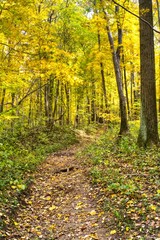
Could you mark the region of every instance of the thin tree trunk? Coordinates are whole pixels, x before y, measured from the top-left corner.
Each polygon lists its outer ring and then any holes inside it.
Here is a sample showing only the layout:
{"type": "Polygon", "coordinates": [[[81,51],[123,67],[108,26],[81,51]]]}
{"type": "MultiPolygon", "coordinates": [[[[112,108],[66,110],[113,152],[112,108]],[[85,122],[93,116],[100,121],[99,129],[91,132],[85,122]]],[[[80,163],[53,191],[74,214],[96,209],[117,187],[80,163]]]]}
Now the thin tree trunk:
{"type": "Polygon", "coordinates": [[[87,113],[87,124],[89,125],[91,122],[90,111],[91,113],[91,105],[90,101],[91,103],[88,92],[87,90],[87,105],[86,109],[87,113]]]}
{"type": "Polygon", "coordinates": [[[74,124],[76,128],[78,127],[80,123],[79,112],[79,104],[76,105],[76,110],[75,123],[74,124]]]}
{"type": "Polygon", "coordinates": [[[63,112],[64,113],[65,112],[64,107],[64,85],[62,82],[60,85],[60,100],[61,98],[59,109],[58,116],[59,114],[58,119],[59,117],[59,123],[60,125],[64,125],[64,119],[65,121],[64,116],[63,112]]]}
{"type": "MultiPolygon", "coordinates": [[[[11,103],[12,109],[14,109],[15,97],[15,93],[12,93],[11,96],[11,103]]],[[[11,122],[11,127],[12,133],[14,131],[14,127],[15,119],[13,118],[11,122]]],[[[15,114],[13,110],[12,114],[14,117],[15,114]]]]}
{"type": "Polygon", "coordinates": [[[58,106],[59,91],[59,80],[57,80],[56,86],[56,90],[54,103],[53,116],[53,121],[55,119],[57,111],[57,106],[58,108],[57,104],[58,106]]]}
{"type": "Polygon", "coordinates": [[[126,102],[125,97],[123,93],[122,81],[122,77],[121,75],[119,62],[115,52],[113,38],[110,31],[109,27],[107,25],[107,28],[108,36],[112,52],[112,55],[114,67],[116,78],[117,85],[119,98],[120,104],[120,106],[121,122],[119,135],[122,135],[128,132],[127,112],[126,109],[126,102]]]}
{"type": "Polygon", "coordinates": [[[28,126],[31,126],[32,124],[32,118],[31,120],[32,112],[32,94],[30,97],[29,106],[28,119],[28,126]]]}
{"type": "Polygon", "coordinates": [[[52,127],[53,123],[53,88],[54,80],[53,76],[50,76],[49,83],[49,87],[48,91],[49,89],[48,96],[48,104],[49,102],[48,109],[48,121],[49,127],[52,127]]]}
{"type": "Polygon", "coordinates": [[[2,113],[4,108],[4,103],[6,91],[6,89],[3,89],[2,92],[2,97],[0,107],[0,113],[2,113]]]}
{"type": "Polygon", "coordinates": [[[119,14],[119,6],[115,6],[115,12],[117,16],[117,21],[118,37],[118,47],[116,52],[118,61],[119,61],[120,71],[122,72],[123,70],[123,76],[122,73],[121,72],[122,85],[122,89],[124,86],[126,97],[126,105],[128,112],[128,117],[130,113],[129,104],[128,93],[127,82],[126,71],[124,57],[123,40],[123,36],[122,25],[120,21],[119,14]],[[121,71],[121,68],[121,62],[123,66],[121,71]],[[123,82],[123,78],[124,76],[124,85],[123,82]]]}
{"type": "MultiPolygon", "coordinates": [[[[100,59],[100,70],[102,82],[102,86],[103,94],[104,98],[105,108],[104,112],[108,112],[108,104],[107,95],[106,84],[105,77],[104,68],[104,64],[102,59],[100,59]]],[[[97,35],[98,39],[98,43],[99,53],[101,53],[101,37],[99,28],[97,25],[98,33],[97,35]]],[[[95,11],[94,11],[98,18],[98,10],[96,8],[97,1],[95,0],[94,1],[94,3],[95,11]]]]}
{"type": "Polygon", "coordinates": [[[40,77],[39,84],[39,105],[40,117],[41,119],[39,120],[42,120],[43,108],[42,95],[42,81],[40,77]]]}
{"type": "Polygon", "coordinates": [[[96,116],[95,103],[96,95],[95,88],[95,84],[93,80],[92,82],[92,92],[91,107],[91,120],[92,122],[96,122],[96,116]]]}
{"type": "Polygon", "coordinates": [[[48,122],[49,111],[48,106],[49,105],[48,98],[48,84],[46,84],[44,91],[44,99],[45,105],[44,103],[45,107],[45,116],[46,126],[48,122]]]}
{"type": "MultiPolygon", "coordinates": [[[[102,85],[104,100],[105,104],[105,112],[107,112],[108,108],[108,102],[107,97],[106,84],[104,70],[104,65],[102,60],[100,60],[100,69],[101,73],[102,85]]],[[[99,31],[98,32],[98,40],[99,52],[101,52],[101,37],[99,31]]]]}
{"type": "Polygon", "coordinates": [[[123,69],[124,79],[125,92],[126,96],[126,102],[128,114],[129,118],[130,116],[130,111],[129,98],[128,91],[127,80],[126,67],[125,68],[124,54],[122,54],[123,69]]]}
{"type": "Polygon", "coordinates": [[[114,68],[116,79],[117,86],[119,98],[120,113],[121,119],[119,135],[122,135],[127,133],[129,129],[128,128],[127,113],[126,106],[126,102],[125,97],[123,91],[122,81],[122,77],[121,73],[119,60],[118,55],[115,50],[113,37],[112,36],[109,25],[108,24],[108,18],[107,14],[105,10],[103,10],[105,15],[105,18],[107,22],[106,30],[107,30],[108,37],[112,54],[113,64],[114,64],[114,68]]]}
{"type": "Polygon", "coordinates": [[[66,105],[67,113],[66,120],[66,124],[69,125],[70,123],[70,90],[67,84],[65,84],[65,88],[66,98],[66,105]]]}
{"type": "Polygon", "coordinates": [[[131,91],[130,98],[130,102],[131,110],[130,115],[131,113],[131,117],[132,119],[133,109],[134,105],[133,107],[134,99],[134,66],[132,62],[130,63],[131,65],[130,82],[131,84],[130,87],[130,93],[131,91]]]}

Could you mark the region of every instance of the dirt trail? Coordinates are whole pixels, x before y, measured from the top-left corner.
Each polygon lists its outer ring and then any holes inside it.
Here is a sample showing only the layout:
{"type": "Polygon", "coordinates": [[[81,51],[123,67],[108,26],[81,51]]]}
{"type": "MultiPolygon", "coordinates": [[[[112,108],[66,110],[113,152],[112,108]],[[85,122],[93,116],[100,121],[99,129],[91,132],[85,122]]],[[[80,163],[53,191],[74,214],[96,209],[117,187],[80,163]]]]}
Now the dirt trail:
{"type": "Polygon", "coordinates": [[[83,159],[77,159],[76,154],[79,151],[83,148],[80,144],[78,144],[60,152],[50,155],[40,167],[34,177],[34,182],[31,187],[29,196],[24,198],[24,203],[19,210],[14,223],[14,227],[6,231],[6,239],[13,240],[19,239],[32,240],[40,239],[47,240],[78,240],[82,239],[89,240],[95,239],[102,240],[107,239],[106,234],[106,230],[104,222],[105,217],[103,211],[99,207],[96,201],[97,198],[96,191],[91,184],[88,175],[86,174],[87,170],[83,163],[83,159]]]}

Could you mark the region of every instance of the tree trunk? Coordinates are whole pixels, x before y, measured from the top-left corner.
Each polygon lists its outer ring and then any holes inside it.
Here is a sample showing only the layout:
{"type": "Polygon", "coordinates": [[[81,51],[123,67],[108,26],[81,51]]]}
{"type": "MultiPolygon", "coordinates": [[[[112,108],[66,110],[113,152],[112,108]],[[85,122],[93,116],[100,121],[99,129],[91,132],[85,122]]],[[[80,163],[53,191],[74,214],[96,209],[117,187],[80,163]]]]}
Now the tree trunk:
{"type": "Polygon", "coordinates": [[[119,135],[123,135],[127,133],[129,129],[128,128],[127,113],[126,106],[126,102],[125,97],[123,91],[122,81],[122,77],[121,73],[119,60],[118,55],[115,50],[113,37],[112,36],[109,25],[108,24],[108,19],[106,11],[104,9],[105,18],[107,22],[106,30],[107,30],[108,37],[112,54],[112,56],[114,68],[116,79],[117,86],[119,98],[120,112],[121,119],[119,135]]]}
{"type": "Polygon", "coordinates": [[[122,54],[123,69],[124,79],[124,84],[125,90],[126,100],[127,108],[128,116],[130,119],[130,111],[129,96],[128,92],[127,79],[127,75],[125,63],[124,56],[124,54],[122,54]]]}
{"type": "MultiPolygon", "coordinates": [[[[102,82],[102,87],[104,99],[105,108],[104,112],[106,112],[107,114],[108,110],[108,102],[107,95],[106,84],[105,77],[104,68],[104,64],[102,58],[100,60],[100,70],[102,82]]],[[[98,43],[98,48],[100,54],[101,52],[101,36],[98,24],[97,27],[97,31],[98,31],[97,35],[98,43]]],[[[97,1],[95,0],[94,1],[94,3],[95,11],[94,11],[98,18],[98,10],[96,8],[97,1]]]]}
{"type": "Polygon", "coordinates": [[[133,91],[134,83],[134,66],[132,62],[131,63],[130,62],[131,66],[130,81],[131,83],[130,88],[131,86],[130,91],[131,93],[130,98],[131,112],[132,115],[133,108],[133,104],[134,100],[133,98],[134,94],[133,93],[134,89],[133,91]]]}
{"type": "MultiPolygon", "coordinates": [[[[143,146],[144,147],[151,144],[158,144],[158,127],[157,120],[156,97],[155,74],[155,68],[154,45],[154,41],[153,30],[146,24],[142,21],[140,21],[140,57],[141,79],[141,111],[140,128],[139,132],[138,141],[139,146],[143,146]]],[[[143,1],[145,0],[139,0],[139,6],[140,16],[148,22],[153,26],[152,4],[152,0],[143,1]]]]}
{"type": "Polygon", "coordinates": [[[48,118],[49,127],[52,127],[53,123],[53,88],[54,82],[54,78],[51,74],[49,81],[49,96],[48,94],[49,102],[49,107],[48,105],[49,109],[48,107],[49,113],[49,120],[48,118]]]}
{"type": "Polygon", "coordinates": [[[70,91],[69,84],[66,83],[64,87],[65,87],[66,101],[66,112],[67,110],[66,115],[66,124],[69,125],[70,123],[70,91]]]}
{"type": "Polygon", "coordinates": [[[5,96],[6,92],[6,89],[3,89],[2,91],[2,95],[0,107],[0,113],[4,112],[3,111],[4,105],[5,96]]]}
{"type": "Polygon", "coordinates": [[[92,94],[91,103],[91,120],[93,123],[96,122],[96,103],[95,102],[96,96],[95,83],[93,79],[92,82],[92,91],[91,96],[92,94]]]}
{"type": "Polygon", "coordinates": [[[123,76],[124,76],[124,85],[126,96],[126,105],[128,112],[128,116],[129,114],[129,108],[128,91],[127,85],[126,72],[125,63],[124,59],[123,44],[123,37],[122,24],[120,20],[119,13],[119,6],[115,6],[115,12],[117,16],[117,21],[118,37],[118,47],[116,53],[119,64],[119,68],[121,72],[121,76],[122,88],[123,90],[123,76]],[[122,62],[123,67],[121,71],[121,64],[122,62]],[[122,74],[122,70],[123,72],[124,75],[123,75],[122,74]]]}
{"type": "Polygon", "coordinates": [[[54,78],[55,77],[51,76],[50,77],[48,80],[48,82],[46,86],[45,87],[45,111],[46,123],[47,127],[52,127],[53,123],[54,125],[53,118],[53,92],[54,78]]]}
{"type": "Polygon", "coordinates": [[[29,127],[32,126],[32,95],[30,96],[29,105],[28,118],[28,125],[29,127]]]}
{"type": "Polygon", "coordinates": [[[55,86],[54,86],[56,90],[55,91],[55,98],[54,102],[53,117],[53,122],[55,120],[58,106],[56,105],[58,105],[59,91],[59,84],[60,86],[59,81],[58,79],[56,82],[55,80],[55,86]]]}
{"type": "MultiPolygon", "coordinates": [[[[159,92],[158,90],[159,97],[158,95],[159,100],[158,98],[159,106],[158,105],[159,109],[158,107],[159,112],[158,110],[159,114],[160,112],[160,52],[158,57],[159,65],[159,71],[158,72],[159,76],[158,74],[159,81],[158,85],[159,83],[159,92]]],[[[158,21],[159,31],[160,29],[160,4],[158,0],[156,0],[157,9],[158,17],[158,21]]],[[[159,38],[159,43],[160,41],[160,36],[159,38]]]]}
{"type": "MultiPolygon", "coordinates": [[[[101,73],[102,85],[103,92],[105,105],[105,112],[109,111],[108,110],[108,102],[107,97],[106,84],[105,80],[104,67],[103,61],[101,59],[100,64],[100,69],[101,73]]],[[[98,40],[99,52],[101,52],[101,37],[99,31],[98,32],[98,40]]]]}
{"type": "Polygon", "coordinates": [[[49,103],[48,98],[48,84],[46,84],[44,91],[44,99],[45,105],[44,103],[45,109],[45,114],[46,126],[48,123],[49,111],[48,107],[49,103]]]}

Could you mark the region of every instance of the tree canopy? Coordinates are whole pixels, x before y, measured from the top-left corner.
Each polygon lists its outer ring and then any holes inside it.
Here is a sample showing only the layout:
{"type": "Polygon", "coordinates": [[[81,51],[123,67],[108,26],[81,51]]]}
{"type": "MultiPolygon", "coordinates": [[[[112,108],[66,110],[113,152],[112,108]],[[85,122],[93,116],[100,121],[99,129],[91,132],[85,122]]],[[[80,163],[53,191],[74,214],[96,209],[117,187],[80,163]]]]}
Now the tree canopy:
{"type": "MultiPolygon", "coordinates": [[[[41,1],[35,0],[16,1],[12,0],[8,1],[4,0],[0,4],[1,23],[0,44],[1,57],[0,90],[0,108],[1,128],[19,125],[28,126],[35,126],[39,124],[51,126],[55,124],[70,124],[76,126],[97,122],[110,123],[119,121],[123,114],[122,109],[126,108],[125,118],[131,120],[139,120],[140,116],[140,55],[139,18],[138,5],[137,1],[119,1],[117,6],[116,1],[84,1],[45,0],[41,1]],[[117,71],[114,60],[114,50],[118,60],[120,83],[116,83],[116,73],[117,71]],[[113,37],[110,43],[109,35],[113,37]]],[[[155,59],[157,94],[157,99],[159,99],[159,71],[159,45],[158,22],[159,18],[157,1],[153,1],[153,7],[154,15],[155,37],[155,59]]]]}

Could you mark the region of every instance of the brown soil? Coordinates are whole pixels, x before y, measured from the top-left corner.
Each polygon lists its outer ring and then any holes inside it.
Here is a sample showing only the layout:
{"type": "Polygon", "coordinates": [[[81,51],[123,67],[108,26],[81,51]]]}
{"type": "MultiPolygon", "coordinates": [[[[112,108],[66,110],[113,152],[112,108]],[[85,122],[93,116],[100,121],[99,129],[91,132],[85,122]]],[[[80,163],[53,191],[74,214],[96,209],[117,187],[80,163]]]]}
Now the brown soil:
{"type": "Polygon", "coordinates": [[[47,240],[77,240],[81,239],[90,240],[95,239],[102,240],[107,239],[106,234],[107,230],[104,223],[105,219],[104,213],[99,205],[96,190],[92,185],[89,178],[88,171],[89,170],[82,159],[76,157],[77,152],[80,152],[84,146],[78,144],[67,149],[51,155],[46,160],[39,168],[34,177],[34,182],[31,187],[29,196],[24,197],[24,204],[20,207],[18,211],[12,227],[6,231],[6,239],[13,240],[19,239],[32,240],[40,239],[47,240]]]}

